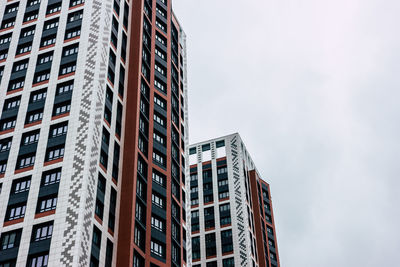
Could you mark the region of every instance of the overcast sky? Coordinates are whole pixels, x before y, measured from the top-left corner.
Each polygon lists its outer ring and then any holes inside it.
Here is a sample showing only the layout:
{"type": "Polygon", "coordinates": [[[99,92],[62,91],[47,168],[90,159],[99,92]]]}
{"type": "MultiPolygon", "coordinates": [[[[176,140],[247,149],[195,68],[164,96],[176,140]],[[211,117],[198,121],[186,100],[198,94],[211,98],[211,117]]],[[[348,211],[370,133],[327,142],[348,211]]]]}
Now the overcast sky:
{"type": "Polygon", "coordinates": [[[400,34],[400,1],[396,0],[297,0],[174,0],[174,9],[187,35],[189,92],[190,142],[196,142],[236,132],[240,133],[260,172],[271,185],[281,263],[282,267],[339,267],[400,266],[400,141],[400,34]]]}

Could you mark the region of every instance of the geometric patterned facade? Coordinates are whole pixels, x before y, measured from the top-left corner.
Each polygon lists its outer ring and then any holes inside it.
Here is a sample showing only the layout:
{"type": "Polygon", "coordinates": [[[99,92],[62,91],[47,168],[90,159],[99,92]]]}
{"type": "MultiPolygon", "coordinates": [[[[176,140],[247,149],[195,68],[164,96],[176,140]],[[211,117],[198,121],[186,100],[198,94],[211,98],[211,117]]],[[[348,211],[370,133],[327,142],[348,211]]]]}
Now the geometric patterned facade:
{"type": "Polygon", "coordinates": [[[118,266],[124,266],[126,258],[133,265],[135,251],[149,263],[151,258],[156,264],[168,266],[186,264],[186,233],[185,154],[187,139],[187,95],[185,36],[172,12],[170,0],[140,1],[122,0],[9,0],[0,5],[0,246],[0,266],[118,266]],[[143,250],[135,245],[135,204],[130,210],[125,204],[129,198],[132,204],[136,202],[136,186],[127,191],[127,184],[137,184],[137,165],[139,154],[147,165],[149,175],[146,179],[149,200],[148,209],[152,204],[152,190],[164,198],[166,232],[152,234],[154,226],[150,211],[144,229],[149,235],[143,250]],[[165,180],[164,189],[151,186],[153,168],[165,180]],[[176,225],[172,233],[169,222],[174,216],[176,225]],[[120,226],[131,223],[133,227],[120,230],[120,226]],[[128,247],[121,236],[128,237],[128,247]],[[135,172],[130,171],[130,166],[134,166],[135,172]]]}
{"type": "Polygon", "coordinates": [[[236,266],[261,266],[275,267],[280,266],[279,262],[274,221],[269,185],[261,179],[255,166],[238,133],[194,144],[189,147],[190,178],[188,184],[191,202],[191,213],[190,217],[192,249],[191,253],[193,265],[197,267],[221,266],[225,267],[236,266]]]}

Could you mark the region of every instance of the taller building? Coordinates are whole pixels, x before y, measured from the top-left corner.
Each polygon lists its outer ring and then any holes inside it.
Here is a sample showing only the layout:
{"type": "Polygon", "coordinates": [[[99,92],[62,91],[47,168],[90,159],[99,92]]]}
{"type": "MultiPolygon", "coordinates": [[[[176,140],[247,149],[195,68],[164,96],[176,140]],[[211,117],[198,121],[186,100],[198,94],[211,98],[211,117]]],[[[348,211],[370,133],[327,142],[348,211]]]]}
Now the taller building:
{"type": "Polygon", "coordinates": [[[172,11],[170,0],[7,0],[0,3],[0,240],[0,266],[141,266],[153,264],[157,266],[182,266],[186,261],[185,189],[184,184],[187,121],[185,54],[185,36],[172,11]]]}
{"type": "Polygon", "coordinates": [[[191,215],[187,218],[191,225],[191,255],[193,267],[226,267],[243,266],[276,267],[280,266],[269,184],[262,180],[243,142],[237,133],[223,137],[214,139],[191,145],[189,149],[190,175],[186,184],[190,190],[191,215]]]}

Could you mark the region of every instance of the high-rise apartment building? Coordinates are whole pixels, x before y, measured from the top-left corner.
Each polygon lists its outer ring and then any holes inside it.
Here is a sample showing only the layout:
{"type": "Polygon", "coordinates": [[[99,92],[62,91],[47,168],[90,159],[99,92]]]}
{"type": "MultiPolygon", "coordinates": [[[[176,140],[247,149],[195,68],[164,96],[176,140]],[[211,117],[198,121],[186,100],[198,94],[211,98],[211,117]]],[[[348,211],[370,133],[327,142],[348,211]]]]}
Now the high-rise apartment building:
{"type": "Polygon", "coordinates": [[[222,137],[189,146],[190,175],[187,182],[188,192],[190,187],[191,216],[187,218],[191,225],[191,255],[193,267],[222,267],[245,266],[276,267],[280,266],[269,184],[261,179],[257,170],[239,135],[234,134],[222,137]]]}
{"type": "Polygon", "coordinates": [[[186,251],[185,153],[187,137],[186,75],[185,68],[185,36],[171,9],[171,0],[3,0],[0,5],[0,232],[0,266],[145,266],[180,266],[186,263],[186,251]]]}

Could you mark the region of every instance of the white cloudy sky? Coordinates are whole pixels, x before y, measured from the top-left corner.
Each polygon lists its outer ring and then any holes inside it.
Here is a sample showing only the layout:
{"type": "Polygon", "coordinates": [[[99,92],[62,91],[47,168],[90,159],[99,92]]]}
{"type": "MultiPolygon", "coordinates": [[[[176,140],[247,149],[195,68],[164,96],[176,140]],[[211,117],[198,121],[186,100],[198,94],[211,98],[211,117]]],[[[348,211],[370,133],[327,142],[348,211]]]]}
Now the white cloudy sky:
{"type": "Polygon", "coordinates": [[[386,0],[174,0],[174,9],[188,35],[188,50],[190,118],[190,141],[195,142],[235,132],[240,133],[260,171],[271,184],[282,267],[338,267],[400,266],[400,176],[400,105],[400,39],[399,35],[400,17],[400,1],[386,0]]]}

